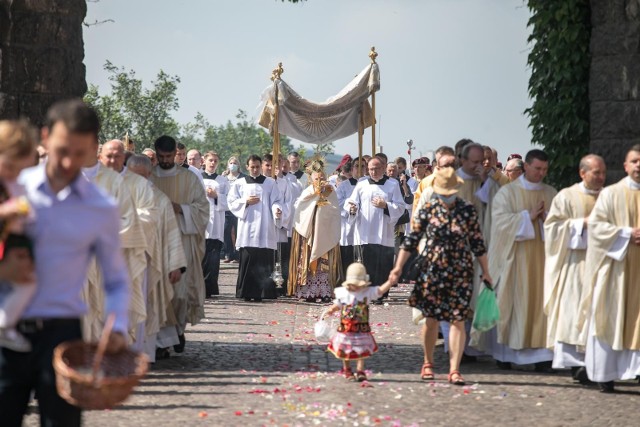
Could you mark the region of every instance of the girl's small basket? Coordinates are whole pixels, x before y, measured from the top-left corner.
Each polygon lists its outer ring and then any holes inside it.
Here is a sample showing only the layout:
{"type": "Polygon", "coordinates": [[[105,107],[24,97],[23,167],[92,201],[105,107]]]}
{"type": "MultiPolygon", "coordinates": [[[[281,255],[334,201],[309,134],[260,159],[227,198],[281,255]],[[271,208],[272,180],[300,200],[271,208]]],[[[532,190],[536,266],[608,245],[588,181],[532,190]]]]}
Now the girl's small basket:
{"type": "Polygon", "coordinates": [[[115,354],[106,354],[105,350],[114,319],[110,316],[100,341],[99,345],[86,343],[81,340],[63,343],[57,346],[54,352],[53,364],[56,374],[56,383],[58,394],[70,404],[86,409],[98,410],[111,408],[121,403],[132,393],[133,389],[145,375],[148,369],[148,357],[144,354],[135,352],[127,349],[115,354]]]}

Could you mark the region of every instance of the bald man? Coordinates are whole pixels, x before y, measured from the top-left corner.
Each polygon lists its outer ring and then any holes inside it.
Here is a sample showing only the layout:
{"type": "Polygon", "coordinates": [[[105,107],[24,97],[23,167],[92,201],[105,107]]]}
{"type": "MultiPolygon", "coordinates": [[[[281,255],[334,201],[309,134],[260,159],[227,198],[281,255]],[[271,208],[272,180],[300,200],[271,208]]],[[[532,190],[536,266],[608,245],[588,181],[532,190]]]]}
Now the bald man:
{"type": "MultiPolygon", "coordinates": [[[[146,268],[145,250],[147,245],[144,228],[138,214],[128,185],[124,185],[124,179],[120,174],[98,161],[98,144],[96,139],[94,155],[88,158],[83,169],[84,176],[114,198],[118,203],[121,218],[120,235],[124,257],[127,264],[129,276],[132,280],[131,293],[131,301],[129,313],[129,336],[134,339],[136,328],[140,323],[145,321],[146,315],[140,270],[146,268]]],[[[106,315],[104,307],[104,294],[102,290],[102,275],[94,262],[87,273],[87,284],[83,289],[83,298],[88,307],[87,315],[83,319],[83,334],[86,341],[93,342],[99,340],[103,328],[106,315]]],[[[124,162],[124,150],[110,150],[108,163],[124,162]]]]}
{"type": "Polygon", "coordinates": [[[580,161],[579,168],[580,182],[559,192],[553,200],[544,225],[545,240],[544,310],[547,317],[547,347],[554,349],[553,368],[572,368],[573,378],[583,383],[588,380],[584,366],[584,348],[586,344],[586,331],[579,321],[580,308],[578,303],[584,296],[584,270],[588,241],[588,218],[604,185],[606,176],[606,166],[603,159],[596,155],[587,155],[580,161]]]}
{"type": "MultiPolygon", "coordinates": [[[[154,244],[154,231],[157,227],[158,213],[152,188],[150,182],[139,175],[128,170],[124,165],[125,153],[125,147],[123,142],[119,140],[111,140],[104,144],[101,152],[100,159],[102,164],[120,174],[123,179],[123,184],[127,187],[132,198],[137,215],[144,232],[144,253],[140,259],[130,258],[130,272],[133,290],[140,289],[140,295],[134,292],[134,296],[140,296],[132,300],[132,305],[138,305],[138,309],[146,313],[147,293],[146,271],[148,263],[154,255],[151,250],[154,244]]],[[[134,348],[138,350],[143,350],[142,344],[146,335],[144,331],[145,319],[132,326],[136,328],[134,348]]]]}
{"type": "Polygon", "coordinates": [[[203,161],[201,153],[197,150],[196,149],[192,149],[187,152],[187,164],[199,170],[202,168],[203,161]]]}

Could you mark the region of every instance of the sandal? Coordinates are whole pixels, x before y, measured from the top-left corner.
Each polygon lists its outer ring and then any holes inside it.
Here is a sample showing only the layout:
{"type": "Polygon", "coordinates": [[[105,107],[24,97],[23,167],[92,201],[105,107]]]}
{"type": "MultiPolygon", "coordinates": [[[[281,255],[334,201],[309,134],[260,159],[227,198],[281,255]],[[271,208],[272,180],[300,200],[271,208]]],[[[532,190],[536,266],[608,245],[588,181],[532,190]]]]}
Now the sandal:
{"type": "Polygon", "coordinates": [[[435,379],[435,377],[432,368],[433,370],[433,364],[426,362],[422,365],[421,374],[421,379],[430,381],[435,379]]]}
{"type": "Polygon", "coordinates": [[[351,368],[346,368],[342,370],[342,372],[347,380],[350,381],[355,381],[356,379],[356,378],[351,368]]]}
{"type": "Polygon", "coordinates": [[[450,371],[448,378],[448,382],[453,385],[456,385],[461,386],[465,385],[465,381],[459,371],[452,371],[451,373],[450,371]],[[455,380],[454,378],[455,375],[455,380]]]}
{"type": "Polygon", "coordinates": [[[356,375],[356,379],[358,382],[362,382],[367,380],[367,377],[364,371],[357,371],[356,375]]]}

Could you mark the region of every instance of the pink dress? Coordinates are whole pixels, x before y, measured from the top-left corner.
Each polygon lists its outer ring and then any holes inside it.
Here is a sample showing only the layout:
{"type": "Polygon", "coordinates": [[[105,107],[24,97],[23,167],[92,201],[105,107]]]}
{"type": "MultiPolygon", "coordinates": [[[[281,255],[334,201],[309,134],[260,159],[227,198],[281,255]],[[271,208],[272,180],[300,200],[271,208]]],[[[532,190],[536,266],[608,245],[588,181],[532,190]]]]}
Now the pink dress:
{"type": "Polygon", "coordinates": [[[327,349],[338,358],[344,360],[355,360],[367,358],[378,351],[378,347],[371,333],[369,322],[369,302],[379,298],[378,287],[367,287],[355,292],[350,292],[346,287],[335,288],[335,298],[334,303],[340,306],[341,310],[340,322],[337,332],[331,340],[327,349]]]}

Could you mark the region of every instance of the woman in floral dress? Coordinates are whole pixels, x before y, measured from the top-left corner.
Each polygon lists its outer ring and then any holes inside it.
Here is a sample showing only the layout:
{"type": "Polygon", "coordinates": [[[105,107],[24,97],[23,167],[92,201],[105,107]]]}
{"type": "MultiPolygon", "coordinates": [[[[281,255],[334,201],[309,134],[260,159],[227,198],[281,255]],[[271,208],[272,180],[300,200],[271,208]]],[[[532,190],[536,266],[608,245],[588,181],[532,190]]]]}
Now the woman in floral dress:
{"type": "Polygon", "coordinates": [[[456,385],[464,385],[464,379],[458,370],[466,338],[464,323],[472,314],[469,306],[473,290],[473,255],[477,258],[483,271],[482,278],[492,284],[488,269],[485,244],[479,226],[477,213],[474,206],[456,196],[458,188],[463,181],[457,176],[454,169],[448,167],[437,170],[433,185],[433,195],[418,215],[418,220],[414,222],[412,233],[406,236],[394,268],[389,277],[390,282],[397,282],[404,264],[423,236],[427,239],[426,254],[414,289],[409,298],[409,305],[420,310],[426,319],[422,332],[424,351],[424,362],[420,376],[424,380],[434,380],[433,357],[438,330],[438,321],[450,322],[449,349],[450,368],[449,382],[456,385]]]}

